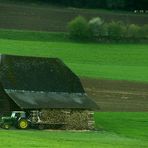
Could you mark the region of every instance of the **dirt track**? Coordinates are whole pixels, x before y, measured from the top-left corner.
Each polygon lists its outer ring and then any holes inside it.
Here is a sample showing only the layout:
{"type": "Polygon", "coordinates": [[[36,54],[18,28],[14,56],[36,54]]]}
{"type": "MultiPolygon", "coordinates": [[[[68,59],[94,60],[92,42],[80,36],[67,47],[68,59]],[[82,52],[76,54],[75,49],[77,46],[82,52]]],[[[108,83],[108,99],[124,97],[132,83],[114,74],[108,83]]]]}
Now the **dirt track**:
{"type": "Polygon", "coordinates": [[[101,111],[144,111],[148,111],[148,84],[144,83],[131,82],[125,81],[121,81],[105,80],[82,78],[81,79],[81,80],[86,91],[90,97],[94,99],[94,100],[99,106],[101,111]]]}
{"type": "Polygon", "coordinates": [[[81,15],[87,18],[88,19],[99,16],[103,18],[106,21],[117,20],[121,20],[125,22],[126,23],[133,23],[143,25],[143,24],[147,24],[148,20],[148,17],[145,15],[137,15],[130,13],[115,13],[104,11],[91,11],[78,9],[70,8],[55,8],[49,7],[37,6],[31,7],[33,6],[28,6],[8,4],[1,4],[0,2],[0,28],[11,29],[25,29],[29,30],[46,31],[66,31],[67,25],[67,23],[75,17],[79,15],[81,15]]]}

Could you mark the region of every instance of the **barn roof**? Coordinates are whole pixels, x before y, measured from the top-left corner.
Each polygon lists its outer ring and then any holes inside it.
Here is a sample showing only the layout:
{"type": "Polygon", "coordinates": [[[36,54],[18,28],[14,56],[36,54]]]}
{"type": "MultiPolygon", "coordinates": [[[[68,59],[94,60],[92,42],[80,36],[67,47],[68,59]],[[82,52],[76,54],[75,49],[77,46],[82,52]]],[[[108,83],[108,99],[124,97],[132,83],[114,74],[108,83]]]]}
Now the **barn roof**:
{"type": "Polygon", "coordinates": [[[78,77],[58,58],[53,58],[33,57],[22,56],[8,55],[1,55],[0,61],[1,69],[0,68],[1,82],[3,83],[3,87],[7,89],[22,90],[38,91],[53,92],[60,92],[79,93],[84,93],[84,90],[82,86],[78,77]]]}
{"type": "Polygon", "coordinates": [[[57,58],[30,57],[23,56],[9,55],[0,55],[0,81],[5,91],[8,95],[20,108],[24,109],[57,108],[73,108],[92,109],[96,109],[97,105],[89,98],[87,96],[81,84],[80,80],[61,60],[57,58]]]}
{"type": "Polygon", "coordinates": [[[36,91],[34,92],[30,91],[16,90],[5,90],[8,95],[14,100],[14,102],[20,106],[20,108],[25,109],[30,109],[30,108],[34,109],[45,108],[43,109],[52,108],[75,108],[88,109],[97,108],[97,105],[87,97],[88,96],[83,94],[77,93],[69,93],[51,92],[40,92],[36,91]]]}

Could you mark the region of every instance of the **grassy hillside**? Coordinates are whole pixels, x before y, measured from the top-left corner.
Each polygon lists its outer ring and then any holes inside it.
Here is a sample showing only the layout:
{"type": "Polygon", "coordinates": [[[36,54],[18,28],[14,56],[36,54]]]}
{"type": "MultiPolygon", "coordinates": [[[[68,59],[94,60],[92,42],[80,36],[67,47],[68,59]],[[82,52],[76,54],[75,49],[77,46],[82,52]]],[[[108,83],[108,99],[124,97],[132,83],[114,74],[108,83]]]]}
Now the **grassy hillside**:
{"type": "Polygon", "coordinates": [[[147,140],[148,136],[148,133],[145,131],[148,131],[148,125],[147,127],[148,121],[148,113],[137,112],[131,113],[133,112],[103,112],[101,113],[96,113],[95,115],[95,119],[97,124],[96,125],[97,128],[102,127],[105,131],[112,132],[118,134],[122,136],[139,139],[147,140]]]}
{"type": "Polygon", "coordinates": [[[116,20],[121,20],[125,22],[126,23],[133,23],[142,25],[143,24],[147,24],[148,20],[147,14],[134,14],[132,11],[131,13],[127,12],[118,12],[102,10],[95,10],[79,9],[71,8],[55,7],[46,5],[26,4],[18,4],[6,2],[2,0],[0,2],[0,28],[11,29],[24,29],[29,30],[50,31],[66,31],[67,25],[67,23],[75,17],[79,15],[81,15],[89,19],[93,17],[99,16],[103,18],[107,23],[107,21],[116,20]]]}
{"type": "MultiPolygon", "coordinates": [[[[34,56],[59,57],[79,75],[94,78],[102,77],[100,78],[118,79],[140,81],[148,82],[148,44],[106,44],[84,43],[75,43],[70,41],[65,34],[58,33],[34,32],[29,32],[9,30],[0,30],[0,53],[34,56]]],[[[100,131],[92,132],[45,131],[31,130],[27,131],[17,130],[5,131],[7,130],[0,130],[0,147],[8,147],[19,148],[34,147],[75,148],[79,147],[84,148],[139,148],[148,148],[147,138],[148,140],[148,126],[147,128],[148,120],[148,113],[103,113],[99,113],[95,113],[96,127],[100,131]]],[[[100,11],[84,10],[68,8],[56,8],[45,6],[22,6],[16,5],[0,4],[0,28],[9,28],[38,30],[55,31],[65,31],[67,22],[72,18],[79,14],[83,15],[90,19],[93,16],[103,16],[105,20],[116,19],[124,19],[127,23],[131,22],[143,24],[147,21],[148,17],[145,15],[136,15],[124,13],[117,13],[105,11],[100,11]]]]}
{"type": "Polygon", "coordinates": [[[43,32],[45,33],[39,32],[40,33],[32,32],[27,33],[25,32],[10,31],[6,31],[0,30],[1,38],[9,38],[7,39],[0,39],[0,53],[13,54],[26,55],[58,57],[62,59],[67,64],[79,75],[82,76],[93,77],[97,78],[99,77],[103,78],[116,79],[128,80],[143,81],[148,81],[148,68],[147,70],[148,62],[148,44],[106,44],[84,43],[77,43],[69,41],[67,37],[63,34],[59,35],[58,33],[49,33],[43,32]],[[35,40],[33,41],[22,41],[24,40],[35,40]],[[47,42],[40,42],[45,41],[47,42]]]}
{"type": "Polygon", "coordinates": [[[63,42],[70,41],[68,34],[69,33],[61,32],[48,32],[34,31],[30,31],[16,30],[12,29],[14,30],[8,29],[0,29],[0,39],[8,39],[17,40],[32,41],[39,41],[48,42],[48,41],[52,42],[56,42],[58,41],[63,42]]]}
{"type": "Polygon", "coordinates": [[[22,147],[22,148],[31,147],[39,147],[70,148],[74,148],[78,147],[85,148],[124,148],[144,148],[148,147],[148,143],[147,141],[148,135],[146,131],[148,130],[147,124],[148,122],[148,118],[147,113],[96,113],[95,117],[97,122],[97,127],[101,127],[104,129],[103,130],[95,132],[79,132],[57,131],[38,131],[34,130],[24,131],[18,131],[14,130],[10,131],[2,130],[0,132],[0,146],[3,147],[13,147],[17,148],[22,147]]]}

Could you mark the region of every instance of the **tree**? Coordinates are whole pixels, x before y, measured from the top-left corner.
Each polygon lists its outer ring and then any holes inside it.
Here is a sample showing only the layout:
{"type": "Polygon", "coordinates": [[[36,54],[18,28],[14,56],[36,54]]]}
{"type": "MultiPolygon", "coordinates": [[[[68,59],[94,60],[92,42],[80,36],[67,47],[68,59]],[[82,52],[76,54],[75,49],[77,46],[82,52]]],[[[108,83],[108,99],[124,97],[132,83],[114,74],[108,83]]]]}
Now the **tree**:
{"type": "Polygon", "coordinates": [[[148,24],[145,24],[145,25],[141,27],[141,31],[142,37],[147,38],[148,38],[148,24]]]}
{"type": "Polygon", "coordinates": [[[77,39],[79,40],[83,40],[88,38],[89,36],[88,31],[89,33],[88,29],[89,31],[88,27],[88,23],[87,20],[83,17],[81,16],[79,16],[77,17],[68,24],[68,30],[71,38],[77,39]]]}
{"type": "Polygon", "coordinates": [[[106,7],[110,9],[124,9],[126,4],[125,1],[126,0],[106,0],[106,7]]]}
{"type": "Polygon", "coordinates": [[[130,24],[128,27],[128,35],[127,33],[128,37],[133,38],[140,38],[142,36],[141,31],[141,27],[137,25],[133,24],[130,24]]]}
{"type": "Polygon", "coordinates": [[[91,36],[96,39],[100,38],[106,35],[106,32],[104,24],[103,26],[104,22],[100,17],[98,17],[91,19],[89,22],[89,28],[91,36]]]}
{"type": "MultiPolygon", "coordinates": [[[[75,7],[82,8],[97,8],[114,9],[131,10],[136,10],[134,9],[143,10],[147,10],[148,2],[148,0],[23,0],[25,3],[25,1],[30,2],[37,2],[53,4],[65,6],[75,7]]],[[[14,0],[17,1],[21,1],[19,0],[14,0]]]]}
{"type": "Polygon", "coordinates": [[[113,21],[107,25],[108,27],[107,26],[108,33],[108,37],[113,39],[117,39],[121,38],[125,36],[126,28],[122,22],[121,21],[115,22],[113,21]]]}

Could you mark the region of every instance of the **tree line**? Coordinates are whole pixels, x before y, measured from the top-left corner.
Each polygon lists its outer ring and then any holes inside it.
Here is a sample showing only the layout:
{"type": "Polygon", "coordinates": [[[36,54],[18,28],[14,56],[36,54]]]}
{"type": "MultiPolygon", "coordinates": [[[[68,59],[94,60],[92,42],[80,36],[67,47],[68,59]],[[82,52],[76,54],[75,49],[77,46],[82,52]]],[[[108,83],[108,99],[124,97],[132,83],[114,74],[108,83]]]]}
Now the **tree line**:
{"type": "Polygon", "coordinates": [[[59,5],[72,7],[85,8],[94,8],[113,9],[130,10],[148,10],[148,0],[23,0],[26,1],[31,1],[29,2],[34,1],[34,2],[36,1],[45,2],[47,3],[59,5]]]}
{"type": "Polygon", "coordinates": [[[84,17],[80,16],[78,16],[68,23],[68,31],[71,39],[73,39],[79,41],[93,41],[97,42],[116,41],[134,42],[147,41],[148,37],[148,25],[140,26],[139,26],[135,24],[124,24],[124,22],[120,21],[105,22],[104,20],[99,17],[93,18],[91,20],[87,21],[84,17]]]}

